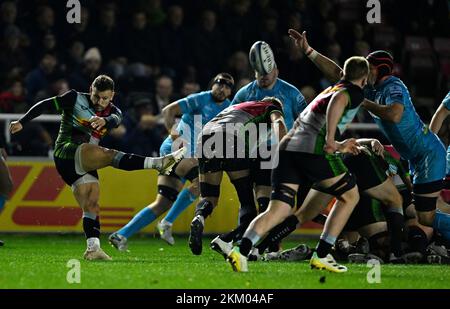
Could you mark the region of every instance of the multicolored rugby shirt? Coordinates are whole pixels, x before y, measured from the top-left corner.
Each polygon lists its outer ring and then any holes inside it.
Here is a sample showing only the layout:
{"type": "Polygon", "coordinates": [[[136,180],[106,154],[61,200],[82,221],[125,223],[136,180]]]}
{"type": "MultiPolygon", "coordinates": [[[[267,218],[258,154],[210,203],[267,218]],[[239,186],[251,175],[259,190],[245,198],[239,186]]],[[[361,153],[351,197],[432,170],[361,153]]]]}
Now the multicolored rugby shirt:
{"type": "Polygon", "coordinates": [[[98,112],[96,111],[88,93],[82,93],[74,90],[70,90],[64,94],[48,99],[42,101],[33,106],[19,121],[22,125],[43,113],[44,111],[55,110],[60,113],[62,117],[59,131],[55,146],[54,156],[61,159],[73,159],[77,147],[81,144],[85,143],[98,144],[101,138],[107,134],[107,130],[118,126],[122,120],[122,111],[111,103],[102,111],[98,112]],[[106,126],[99,130],[93,129],[89,121],[93,116],[103,117],[106,121],[106,126]]]}
{"type": "MultiPolygon", "coordinates": [[[[284,116],[282,106],[273,103],[269,101],[251,101],[232,105],[220,113],[209,122],[205,126],[202,131],[202,136],[213,134],[219,132],[225,133],[229,136],[235,136],[245,142],[245,154],[250,157],[256,156],[262,144],[265,143],[267,148],[270,144],[268,139],[271,134],[271,123],[270,114],[277,112],[284,116]],[[256,132],[253,132],[250,124],[256,126],[256,132]],[[265,126],[261,124],[266,124],[265,126]]],[[[198,141],[203,141],[201,136],[198,141]]]]}
{"type": "Polygon", "coordinates": [[[364,99],[363,90],[359,87],[345,80],[341,80],[333,86],[328,87],[314,99],[300,115],[295,122],[294,127],[290,130],[288,134],[282,141],[280,146],[280,150],[300,152],[315,154],[320,155],[325,155],[323,148],[325,144],[326,130],[326,114],[328,106],[333,95],[339,92],[345,93],[348,98],[348,103],[338,124],[338,128],[341,133],[344,130],[347,124],[352,121],[364,99]]]}
{"type": "MultiPolygon", "coordinates": [[[[209,122],[205,126],[203,129],[202,134],[210,134],[214,132],[225,132],[228,124],[243,124],[244,127],[251,123],[257,125],[264,123],[269,124],[268,128],[270,128],[271,121],[270,116],[273,112],[278,112],[283,116],[283,110],[281,106],[268,101],[250,101],[242,103],[232,105],[221,112],[209,122]]],[[[239,132],[228,132],[231,134],[239,134],[239,132]]]]}

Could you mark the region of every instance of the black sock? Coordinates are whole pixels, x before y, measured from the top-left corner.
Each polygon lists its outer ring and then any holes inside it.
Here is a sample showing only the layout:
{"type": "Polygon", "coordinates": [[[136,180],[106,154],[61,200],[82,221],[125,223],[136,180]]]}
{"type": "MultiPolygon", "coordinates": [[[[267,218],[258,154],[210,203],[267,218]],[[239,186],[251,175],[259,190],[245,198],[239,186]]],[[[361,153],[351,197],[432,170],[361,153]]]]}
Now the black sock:
{"type": "Polygon", "coordinates": [[[202,200],[196,205],[195,216],[201,215],[205,220],[212,212],[213,210],[213,205],[210,201],[206,200],[202,200]]]}
{"type": "Polygon", "coordinates": [[[425,254],[426,248],[428,244],[428,240],[426,235],[424,231],[419,227],[415,226],[410,226],[408,229],[408,243],[410,247],[410,251],[413,252],[419,252],[423,254],[425,254]]]}
{"type": "Polygon", "coordinates": [[[256,247],[261,255],[268,247],[274,246],[272,247],[278,246],[282,239],[283,239],[294,231],[296,230],[299,221],[295,215],[290,215],[292,216],[287,217],[283,222],[276,226],[270,231],[268,236],[256,247]]]}
{"type": "Polygon", "coordinates": [[[228,233],[221,235],[220,234],[220,239],[226,242],[231,242],[231,241],[235,242],[241,239],[246,230],[248,226],[248,224],[244,226],[244,225],[241,224],[235,229],[228,233]]]}
{"type": "Polygon", "coordinates": [[[316,248],[316,251],[319,258],[323,258],[327,256],[327,254],[329,254],[333,245],[329,243],[322,239],[320,239],[318,244],[316,248]]]}
{"type": "Polygon", "coordinates": [[[87,239],[92,237],[99,238],[100,234],[100,226],[99,217],[97,216],[96,220],[86,217],[83,217],[83,229],[85,233],[87,239]]]}
{"type": "Polygon", "coordinates": [[[257,199],[257,200],[258,205],[259,213],[263,213],[268,207],[270,200],[270,198],[268,197],[261,197],[257,199]]]}
{"type": "Polygon", "coordinates": [[[401,245],[403,233],[404,219],[403,214],[396,212],[392,212],[388,211],[386,215],[387,226],[390,238],[390,252],[394,254],[395,256],[400,257],[402,254],[401,245]]]}
{"type": "Polygon", "coordinates": [[[245,237],[243,238],[242,238],[240,246],[239,245],[240,252],[242,255],[247,257],[249,254],[251,250],[253,245],[250,239],[249,239],[245,237]]]}
{"type": "Polygon", "coordinates": [[[114,158],[112,162],[112,166],[119,169],[128,171],[139,170],[144,169],[144,165],[146,157],[145,157],[138,155],[120,152],[118,152],[114,158]]]}

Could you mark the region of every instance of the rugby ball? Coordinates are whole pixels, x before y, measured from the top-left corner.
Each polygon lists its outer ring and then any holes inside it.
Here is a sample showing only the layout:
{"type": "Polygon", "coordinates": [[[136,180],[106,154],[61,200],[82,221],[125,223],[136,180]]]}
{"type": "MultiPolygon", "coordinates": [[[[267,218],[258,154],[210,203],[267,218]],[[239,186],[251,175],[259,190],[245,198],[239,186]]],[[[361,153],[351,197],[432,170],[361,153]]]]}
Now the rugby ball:
{"type": "Polygon", "coordinates": [[[256,41],[252,46],[249,53],[249,60],[250,64],[255,71],[262,75],[270,74],[275,67],[275,61],[273,52],[269,45],[263,41],[256,41]]]}

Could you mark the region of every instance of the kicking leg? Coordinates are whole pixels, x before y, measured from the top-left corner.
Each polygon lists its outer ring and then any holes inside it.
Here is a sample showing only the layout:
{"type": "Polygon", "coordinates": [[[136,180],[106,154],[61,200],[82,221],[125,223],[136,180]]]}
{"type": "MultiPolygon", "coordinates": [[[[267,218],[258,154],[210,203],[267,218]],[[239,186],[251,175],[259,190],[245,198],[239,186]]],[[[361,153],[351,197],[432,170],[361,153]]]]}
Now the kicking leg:
{"type": "Polygon", "coordinates": [[[162,157],[145,157],[133,154],[125,153],[119,151],[85,143],[79,146],[76,151],[75,157],[75,161],[77,169],[77,173],[81,175],[87,172],[110,166],[127,171],[145,169],[155,169],[159,171],[163,174],[168,174],[174,165],[182,159],[185,153],[186,149],[184,148],[162,157]]]}

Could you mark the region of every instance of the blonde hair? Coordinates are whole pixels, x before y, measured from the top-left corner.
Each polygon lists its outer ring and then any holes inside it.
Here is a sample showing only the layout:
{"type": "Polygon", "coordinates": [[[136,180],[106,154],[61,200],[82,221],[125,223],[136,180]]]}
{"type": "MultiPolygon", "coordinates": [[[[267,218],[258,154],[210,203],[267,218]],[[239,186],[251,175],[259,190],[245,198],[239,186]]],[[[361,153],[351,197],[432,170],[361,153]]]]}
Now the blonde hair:
{"type": "Polygon", "coordinates": [[[358,56],[354,56],[347,59],[344,64],[343,73],[343,78],[349,81],[353,81],[358,80],[368,75],[369,71],[369,64],[367,60],[363,57],[358,56]]]}

